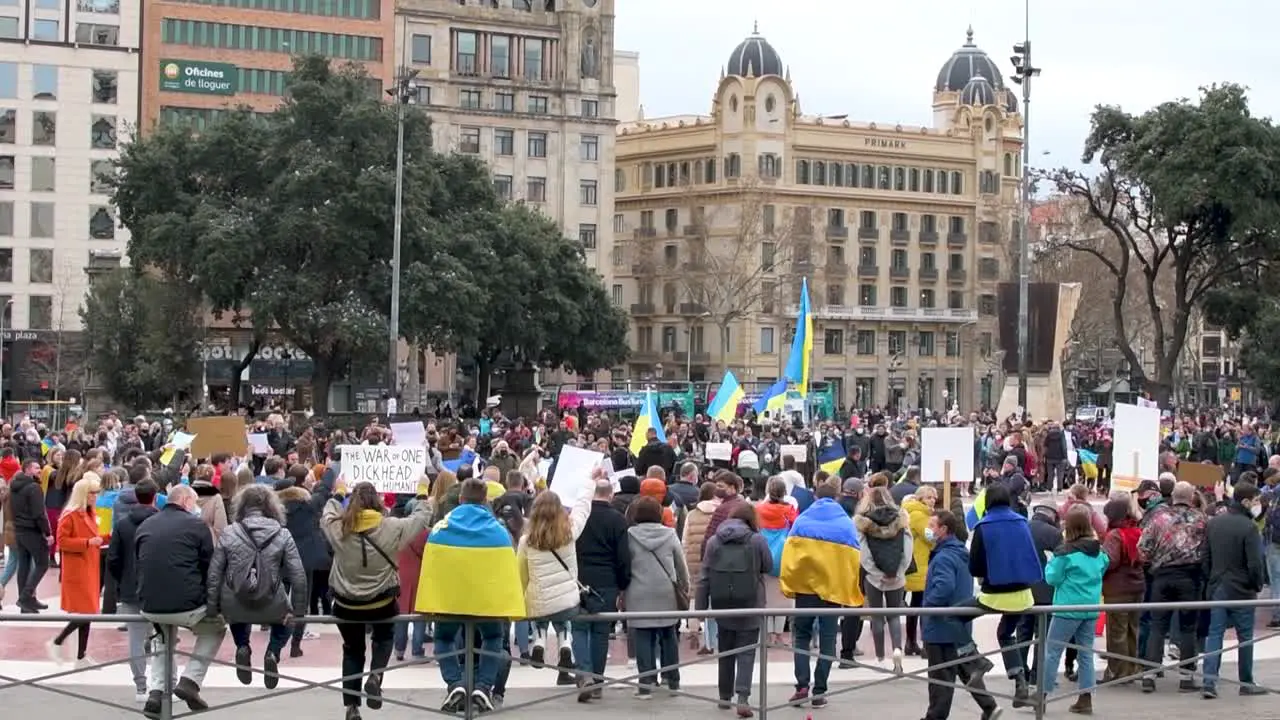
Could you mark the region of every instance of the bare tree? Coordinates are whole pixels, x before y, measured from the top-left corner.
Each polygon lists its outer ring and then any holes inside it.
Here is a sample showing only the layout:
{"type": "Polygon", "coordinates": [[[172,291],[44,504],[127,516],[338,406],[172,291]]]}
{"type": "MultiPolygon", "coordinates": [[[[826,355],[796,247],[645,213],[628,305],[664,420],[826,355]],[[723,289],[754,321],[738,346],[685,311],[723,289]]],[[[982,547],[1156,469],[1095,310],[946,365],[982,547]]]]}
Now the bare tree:
{"type": "Polygon", "coordinates": [[[722,371],[729,367],[728,343],[731,328],[755,313],[775,314],[786,311],[779,301],[779,290],[790,287],[798,294],[800,277],[812,272],[814,265],[811,255],[814,221],[812,208],[782,205],[770,182],[754,176],[741,179],[734,194],[698,193],[696,185],[684,184],[686,199],[681,208],[668,210],[662,227],[636,230],[634,256],[638,269],[652,271],[642,274],[658,282],[659,298],[669,315],[679,308],[680,314],[693,318],[690,329],[703,321],[716,327],[720,342],[722,371]],[[681,216],[689,220],[681,225],[681,216]]]}

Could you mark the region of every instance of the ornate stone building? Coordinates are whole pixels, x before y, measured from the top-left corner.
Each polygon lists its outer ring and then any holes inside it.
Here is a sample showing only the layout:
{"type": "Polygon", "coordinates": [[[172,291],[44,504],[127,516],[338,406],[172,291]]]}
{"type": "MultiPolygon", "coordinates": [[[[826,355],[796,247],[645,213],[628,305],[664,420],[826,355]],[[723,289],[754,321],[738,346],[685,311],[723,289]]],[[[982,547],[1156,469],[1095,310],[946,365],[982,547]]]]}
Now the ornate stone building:
{"type": "Polygon", "coordinates": [[[718,381],[722,367],[731,367],[744,383],[768,383],[778,376],[791,342],[802,278],[808,280],[814,319],[813,380],[830,382],[840,404],[941,408],[957,402],[964,409],[993,403],[1002,384],[996,340],[997,282],[1012,275],[1010,244],[1018,199],[1022,121],[1015,97],[992,60],[975,45],[971,28],[962,46],[942,64],[932,91],[933,124],[930,128],[803,114],[798,91],[803,81],[792,77],[778,52],[757,31],[732,50],[717,82],[708,114],[640,119],[620,125],[616,145],[614,245],[610,258],[614,299],[630,309],[633,320],[630,376],[718,381]]]}

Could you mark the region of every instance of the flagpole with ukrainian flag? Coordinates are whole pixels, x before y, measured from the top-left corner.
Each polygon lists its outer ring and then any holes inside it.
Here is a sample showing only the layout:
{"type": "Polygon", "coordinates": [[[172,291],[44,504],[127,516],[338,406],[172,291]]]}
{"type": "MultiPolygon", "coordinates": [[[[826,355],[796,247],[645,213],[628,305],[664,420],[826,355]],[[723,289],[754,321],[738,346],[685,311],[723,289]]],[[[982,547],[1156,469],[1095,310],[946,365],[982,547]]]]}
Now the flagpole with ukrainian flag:
{"type": "Polygon", "coordinates": [[[712,402],[708,407],[707,414],[713,420],[722,421],[727,425],[732,423],[736,417],[738,407],[745,396],[745,391],[740,384],[731,370],[726,370],[721,383],[712,402]]]}
{"type": "Polygon", "coordinates": [[[807,278],[803,278],[801,294],[795,334],[784,374],[785,380],[796,385],[803,402],[803,418],[807,424],[809,417],[809,406],[807,398],[810,383],[811,358],[813,346],[813,328],[807,278]]]}

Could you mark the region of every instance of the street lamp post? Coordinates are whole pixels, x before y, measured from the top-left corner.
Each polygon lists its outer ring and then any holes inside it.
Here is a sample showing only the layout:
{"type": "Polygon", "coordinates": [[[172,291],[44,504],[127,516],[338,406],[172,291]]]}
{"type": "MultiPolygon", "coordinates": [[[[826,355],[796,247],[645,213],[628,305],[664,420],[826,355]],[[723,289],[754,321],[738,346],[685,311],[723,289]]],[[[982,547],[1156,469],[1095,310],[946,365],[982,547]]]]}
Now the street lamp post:
{"type": "Polygon", "coordinates": [[[412,99],[412,81],[418,74],[418,70],[403,70],[397,75],[395,86],[385,91],[397,104],[397,142],[395,176],[393,242],[391,273],[392,277],[389,325],[388,393],[388,413],[399,393],[399,367],[398,356],[402,259],[401,255],[402,237],[405,127],[406,107],[412,99]]]}
{"type": "Polygon", "coordinates": [[[1031,184],[1030,179],[1030,152],[1029,129],[1032,78],[1040,75],[1041,69],[1032,66],[1029,11],[1031,0],[1026,0],[1024,8],[1025,30],[1023,42],[1014,45],[1011,59],[1014,69],[1012,80],[1022,86],[1023,142],[1023,158],[1021,171],[1018,246],[1019,269],[1018,282],[1018,385],[1018,404],[1026,413],[1028,400],[1029,306],[1029,274],[1030,264],[1028,240],[1031,184]]]}

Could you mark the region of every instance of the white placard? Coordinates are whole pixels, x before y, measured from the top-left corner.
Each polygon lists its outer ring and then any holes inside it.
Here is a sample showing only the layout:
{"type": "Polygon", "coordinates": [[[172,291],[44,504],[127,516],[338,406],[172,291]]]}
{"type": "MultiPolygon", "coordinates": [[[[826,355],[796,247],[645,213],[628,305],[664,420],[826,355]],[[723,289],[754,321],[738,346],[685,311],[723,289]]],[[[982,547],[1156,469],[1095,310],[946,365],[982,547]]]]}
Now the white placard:
{"type": "Polygon", "coordinates": [[[1135,490],[1142,480],[1158,480],[1158,465],[1160,434],[1160,411],[1158,407],[1147,407],[1129,404],[1117,403],[1115,407],[1114,422],[1112,489],[1135,490]]]}
{"type": "Polygon", "coordinates": [[[424,423],[420,421],[393,423],[390,426],[392,432],[393,444],[397,446],[411,446],[426,447],[426,432],[424,423]]]}
{"type": "Polygon", "coordinates": [[[969,483],[973,481],[975,472],[974,455],[975,434],[972,428],[961,427],[957,428],[922,428],[921,433],[921,450],[920,481],[926,483],[941,483],[948,478],[947,467],[949,462],[949,478],[952,483],[969,483]]]}
{"type": "Polygon", "coordinates": [[[787,444],[780,446],[779,451],[780,457],[785,457],[789,456],[794,458],[797,463],[802,463],[807,461],[807,446],[800,444],[787,444]]]}
{"type": "Polygon", "coordinates": [[[371,482],[379,493],[416,494],[418,485],[424,474],[427,462],[426,447],[377,445],[346,445],[340,447],[342,476],[349,488],[360,482],[371,482]]]}
{"type": "Polygon", "coordinates": [[[602,453],[580,448],[566,444],[562,448],[557,460],[553,479],[549,489],[557,494],[566,508],[574,507],[583,493],[594,492],[594,484],[591,479],[592,472],[601,465],[606,456],[602,453]]]}
{"type": "Polygon", "coordinates": [[[730,461],[732,457],[732,444],[725,442],[720,442],[716,443],[707,443],[705,446],[705,456],[707,460],[713,460],[730,461]]]}
{"type": "Polygon", "coordinates": [[[249,444],[252,448],[253,454],[261,456],[270,454],[271,448],[266,433],[250,433],[248,437],[249,444]]]}

